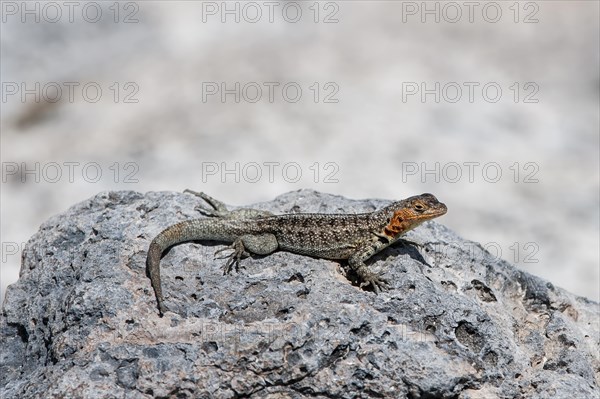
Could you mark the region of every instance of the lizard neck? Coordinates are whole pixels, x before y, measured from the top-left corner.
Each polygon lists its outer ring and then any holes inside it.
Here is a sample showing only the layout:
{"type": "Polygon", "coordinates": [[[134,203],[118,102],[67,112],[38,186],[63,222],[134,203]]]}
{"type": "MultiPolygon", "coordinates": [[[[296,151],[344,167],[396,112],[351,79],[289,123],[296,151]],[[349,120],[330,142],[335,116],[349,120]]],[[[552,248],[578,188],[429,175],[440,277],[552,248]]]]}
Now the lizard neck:
{"type": "Polygon", "coordinates": [[[405,209],[399,209],[394,212],[388,222],[383,229],[383,233],[387,236],[396,239],[400,236],[408,231],[413,229],[419,225],[427,219],[423,218],[415,218],[413,214],[409,210],[405,209]]]}

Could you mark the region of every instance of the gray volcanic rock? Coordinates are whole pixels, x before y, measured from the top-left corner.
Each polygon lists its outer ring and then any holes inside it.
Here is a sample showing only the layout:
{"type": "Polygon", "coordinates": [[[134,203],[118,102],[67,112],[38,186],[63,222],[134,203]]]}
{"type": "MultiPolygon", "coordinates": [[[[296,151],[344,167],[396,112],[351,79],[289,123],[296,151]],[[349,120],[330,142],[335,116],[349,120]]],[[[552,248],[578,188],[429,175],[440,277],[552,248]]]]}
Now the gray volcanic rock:
{"type": "MultiPolygon", "coordinates": [[[[240,272],[222,276],[223,260],[213,260],[213,252],[223,246],[217,242],[185,243],[171,249],[161,261],[166,302],[172,311],[160,318],[145,267],[146,251],[151,239],[166,226],[184,219],[202,217],[193,209],[201,200],[191,195],[175,193],[108,192],[100,194],[45,222],[24,249],[19,281],[8,289],[0,321],[0,396],[4,398],[288,398],[312,397],[329,398],[598,398],[600,391],[599,304],[569,293],[492,256],[475,243],[464,240],[437,222],[427,222],[406,237],[424,245],[420,251],[409,245],[395,244],[368,262],[375,271],[384,271],[393,289],[379,295],[359,288],[345,264],[282,252],[246,259],[240,272]]],[[[387,203],[379,200],[356,201],[305,190],[292,192],[255,207],[279,213],[298,212],[349,213],[371,211],[387,203]]]]}

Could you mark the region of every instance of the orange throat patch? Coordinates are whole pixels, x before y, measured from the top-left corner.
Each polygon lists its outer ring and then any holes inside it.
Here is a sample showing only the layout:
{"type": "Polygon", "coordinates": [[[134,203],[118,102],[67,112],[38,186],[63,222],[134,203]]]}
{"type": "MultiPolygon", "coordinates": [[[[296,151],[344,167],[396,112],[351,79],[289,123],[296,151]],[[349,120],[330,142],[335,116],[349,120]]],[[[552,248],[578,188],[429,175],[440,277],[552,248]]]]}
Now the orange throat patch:
{"type": "Polygon", "coordinates": [[[384,227],[383,231],[385,235],[391,238],[395,238],[410,230],[415,227],[423,221],[419,218],[414,216],[411,212],[405,209],[403,209],[395,212],[389,223],[384,227]]]}

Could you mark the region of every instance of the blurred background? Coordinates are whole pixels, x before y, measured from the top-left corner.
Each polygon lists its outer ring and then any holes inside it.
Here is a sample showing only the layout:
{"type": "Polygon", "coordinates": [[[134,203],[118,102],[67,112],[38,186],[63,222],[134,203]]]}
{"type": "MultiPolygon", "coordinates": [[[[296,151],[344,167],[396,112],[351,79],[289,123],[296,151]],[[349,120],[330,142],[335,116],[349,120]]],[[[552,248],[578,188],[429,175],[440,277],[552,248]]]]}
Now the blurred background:
{"type": "Polygon", "coordinates": [[[599,301],[599,125],[599,3],[595,1],[459,2],[324,1],[218,2],[182,1],[120,2],[1,2],[1,153],[2,159],[1,224],[2,260],[0,274],[2,299],[7,285],[18,280],[21,248],[44,220],[104,190],[181,191],[186,188],[204,191],[232,206],[271,200],[284,192],[306,188],[356,198],[398,199],[430,191],[449,206],[449,214],[438,220],[464,237],[482,244],[496,255],[577,294],[599,301]]]}

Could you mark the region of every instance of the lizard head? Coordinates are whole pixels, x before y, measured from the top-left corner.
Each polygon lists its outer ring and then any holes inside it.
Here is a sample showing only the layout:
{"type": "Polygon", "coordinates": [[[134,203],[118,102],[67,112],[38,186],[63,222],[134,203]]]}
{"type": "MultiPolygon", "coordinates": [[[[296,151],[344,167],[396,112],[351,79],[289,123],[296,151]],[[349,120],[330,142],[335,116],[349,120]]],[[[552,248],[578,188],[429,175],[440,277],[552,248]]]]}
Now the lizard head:
{"type": "Polygon", "coordinates": [[[404,200],[392,204],[390,208],[391,216],[388,223],[384,229],[384,233],[389,236],[396,238],[426,221],[444,215],[447,211],[446,205],[438,201],[434,195],[426,193],[416,196],[410,197],[404,200]]]}

